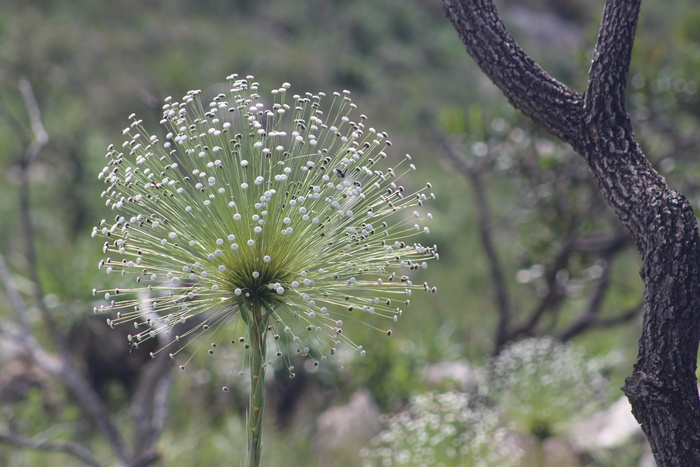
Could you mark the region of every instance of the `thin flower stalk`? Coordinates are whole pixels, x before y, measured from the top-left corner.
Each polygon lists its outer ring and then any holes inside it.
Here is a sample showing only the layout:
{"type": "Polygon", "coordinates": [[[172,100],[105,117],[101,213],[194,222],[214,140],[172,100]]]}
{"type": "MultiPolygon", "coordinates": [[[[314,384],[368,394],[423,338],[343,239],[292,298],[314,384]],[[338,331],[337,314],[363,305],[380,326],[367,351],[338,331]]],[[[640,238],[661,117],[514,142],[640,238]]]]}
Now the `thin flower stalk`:
{"type": "Polygon", "coordinates": [[[268,308],[254,316],[259,321],[248,326],[249,334],[252,345],[250,356],[251,386],[249,405],[249,424],[250,430],[248,444],[249,465],[255,466],[260,465],[262,450],[262,425],[265,403],[265,369],[267,317],[271,316],[272,310],[268,308]]]}

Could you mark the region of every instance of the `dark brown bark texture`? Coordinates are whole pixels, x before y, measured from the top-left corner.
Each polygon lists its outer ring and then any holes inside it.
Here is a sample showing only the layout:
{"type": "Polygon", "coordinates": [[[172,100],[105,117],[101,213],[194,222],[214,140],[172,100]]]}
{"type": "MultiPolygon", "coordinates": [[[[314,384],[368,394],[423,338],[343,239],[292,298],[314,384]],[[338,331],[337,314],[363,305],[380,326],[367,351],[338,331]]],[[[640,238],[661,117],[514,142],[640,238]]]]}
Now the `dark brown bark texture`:
{"type": "Polygon", "coordinates": [[[684,196],[670,189],[663,177],[654,170],[638,146],[625,105],[625,93],[630,60],[641,0],[607,0],[586,91],[580,94],[552,78],[529,57],[514,41],[499,18],[492,0],[443,0],[445,12],[471,55],[481,69],[502,91],[513,106],[557,137],[571,145],[586,161],[604,197],[634,239],[643,262],[640,273],[645,284],[643,329],[639,344],[638,361],[622,389],[630,400],[632,411],[647,436],[658,466],[700,466],[700,405],[695,374],[700,334],[700,238],[692,207],[684,196]]]}

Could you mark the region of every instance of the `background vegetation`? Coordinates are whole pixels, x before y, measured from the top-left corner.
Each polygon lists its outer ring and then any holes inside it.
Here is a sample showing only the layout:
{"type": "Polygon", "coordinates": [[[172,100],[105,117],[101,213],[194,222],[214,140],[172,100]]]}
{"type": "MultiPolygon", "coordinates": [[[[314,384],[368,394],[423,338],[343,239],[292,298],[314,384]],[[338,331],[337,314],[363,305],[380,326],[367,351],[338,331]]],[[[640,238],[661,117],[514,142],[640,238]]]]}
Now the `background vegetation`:
{"type": "MultiPolygon", "coordinates": [[[[89,235],[93,225],[108,214],[99,196],[103,187],[97,178],[108,143],[118,143],[128,115],[134,112],[154,126],[163,97],[218,84],[230,73],[253,74],[267,90],[289,80],[296,92],[347,89],[374,126],[390,133],[396,158],[409,152],[417,162],[416,183],[432,180],[437,200],[429,206],[436,218],[430,232],[442,258],[426,271],[439,294],[414,299],[390,339],[375,339],[370,329],[352,330],[369,351],[366,359],[345,361],[343,371],[329,368],[288,381],[284,372],[276,374],[266,442],[266,465],[295,458],[298,465],[360,465],[359,449],[383,427],[370,415],[360,437],[322,438],[319,424],[329,408],[345,404],[366,393],[381,413],[399,412],[416,396],[427,391],[465,390],[456,369],[440,380],[426,377],[439,364],[469,361],[471,369],[483,366],[508,339],[546,335],[570,338],[589,361],[596,361],[609,386],[605,399],[613,402],[634,361],[642,289],[636,253],[600,201],[584,167],[568,148],[552,140],[518,116],[471,62],[436,0],[310,0],[305,2],[240,0],[3,1],[0,19],[0,250],[18,291],[23,294],[37,339],[51,349],[38,306],[39,300],[49,310],[78,365],[91,378],[123,429],[128,430],[126,405],[143,356],[125,353],[126,341],[92,319],[92,289],[103,279],[96,274],[101,247],[89,235]],[[33,239],[22,229],[23,156],[34,137],[20,80],[30,83],[50,140],[28,171],[33,239]],[[31,240],[37,247],[36,269],[45,295],[36,296],[27,247],[31,240]],[[88,362],[104,355],[114,358],[95,365],[111,369],[97,376],[88,362]]],[[[699,131],[700,13],[692,0],[648,0],[643,7],[632,67],[629,105],[642,145],[657,168],[696,205],[700,205],[699,131]]],[[[236,357],[196,355],[185,373],[176,373],[169,397],[167,425],[158,445],[163,465],[238,465],[244,448],[242,390],[224,394],[220,389],[236,366],[236,357]]],[[[21,351],[0,333],[0,430],[36,439],[74,441],[85,444],[108,466],[115,460],[69,390],[27,360],[21,351]]],[[[557,1],[501,1],[504,17],[518,40],[554,76],[579,90],[584,82],[602,5],[577,0],[557,1]]],[[[64,465],[70,457],[0,444],[0,465],[64,465]]],[[[635,465],[644,450],[640,443],[625,450],[577,452],[576,465],[635,465]]],[[[16,320],[5,285],[0,288],[0,323],[12,323],[16,320]]]]}

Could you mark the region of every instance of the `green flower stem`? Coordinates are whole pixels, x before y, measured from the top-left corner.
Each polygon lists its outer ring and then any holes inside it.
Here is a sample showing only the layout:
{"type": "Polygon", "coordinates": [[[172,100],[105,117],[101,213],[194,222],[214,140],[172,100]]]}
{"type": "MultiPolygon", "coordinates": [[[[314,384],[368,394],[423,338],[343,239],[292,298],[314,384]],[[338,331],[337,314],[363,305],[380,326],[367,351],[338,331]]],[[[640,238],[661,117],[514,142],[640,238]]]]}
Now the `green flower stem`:
{"type": "Polygon", "coordinates": [[[258,467],[260,463],[262,450],[262,434],[265,397],[265,370],[264,366],[266,355],[266,324],[270,311],[265,307],[261,307],[257,312],[252,313],[252,321],[249,325],[249,338],[251,342],[250,355],[251,386],[250,391],[248,423],[249,427],[248,450],[248,467],[258,467]]]}

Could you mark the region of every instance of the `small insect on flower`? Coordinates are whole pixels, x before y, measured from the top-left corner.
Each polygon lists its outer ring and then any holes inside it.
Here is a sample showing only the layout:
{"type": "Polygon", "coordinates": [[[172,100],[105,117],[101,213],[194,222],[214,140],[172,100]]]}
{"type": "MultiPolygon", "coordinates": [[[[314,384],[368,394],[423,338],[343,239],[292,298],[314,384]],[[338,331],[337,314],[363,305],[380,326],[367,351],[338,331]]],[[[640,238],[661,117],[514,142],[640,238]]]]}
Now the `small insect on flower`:
{"type": "MultiPolygon", "coordinates": [[[[437,248],[414,241],[426,235],[432,215],[424,210],[424,201],[434,197],[429,183],[417,189],[404,175],[415,170],[410,155],[393,161],[386,153],[390,144],[386,134],[366,125],[365,115],[354,116],[355,106],[347,93],[288,95],[289,84],[271,91],[270,99],[263,99],[253,78],[231,75],[229,93],[219,94],[204,106],[200,91],[189,91],[178,103],[169,97],[162,107],[163,134],[150,134],[133,114],[122,147],[109,146],[106,165],[99,175],[107,187],[101,196],[114,213],[111,221],[103,220],[93,230],[93,236],[101,237],[105,258],[99,264],[100,269],[123,280],[116,294],[114,288],[94,291],[105,300],[95,311],[110,313],[109,325],[131,324],[134,330],[128,339],[132,346],[159,337],[160,351],[169,347],[173,357],[190,338],[206,334],[211,336],[210,354],[218,351],[221,342],[234,344],[252,328],[276,347],[269,353],[288,358],[297,354],[321,361],[345,344],[363,355],[365,351],[343,332],[343,322],[361,321],[385,335],[391,335],[390,325],[400,317],[414,284],[405,277],[427,267],[427,261],[438,258],[437,248]]],[[[435,291],[425,284],[415,288],[435,291]]]]}
{"type": "Polygon", "coordinates": [[[335,168],[334,171],[337,177],[341,178],[345,178],[346,172],[347,174],[347,168],[342,168],[344,169],[339,168],[335,168]]]}

